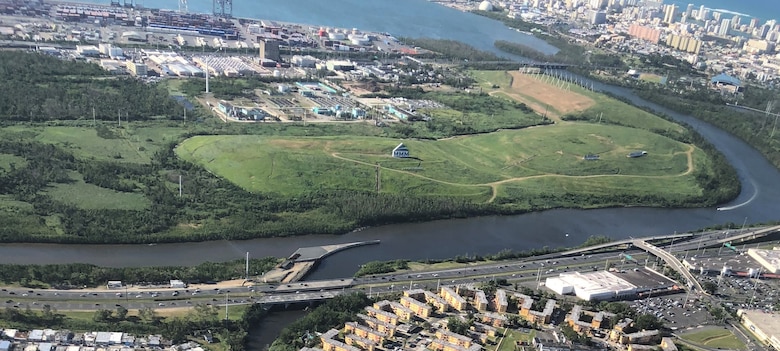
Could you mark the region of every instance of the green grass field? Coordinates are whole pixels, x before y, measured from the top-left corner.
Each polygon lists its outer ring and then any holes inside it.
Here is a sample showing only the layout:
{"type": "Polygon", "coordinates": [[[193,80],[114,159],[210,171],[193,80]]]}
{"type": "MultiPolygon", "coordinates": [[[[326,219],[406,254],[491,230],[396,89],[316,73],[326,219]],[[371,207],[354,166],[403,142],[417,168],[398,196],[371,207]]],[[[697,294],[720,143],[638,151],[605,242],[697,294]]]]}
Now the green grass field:
{"type": "Polygon", "coordinates": [[[642,73],[639,75],[639,79],[649,82],[654,83],[660,83],[663,79],[663,77],[659,75],[651,73],[642,73]]]}
{"type": "Polygon", "coordinates": [[[107,139],[99,136],[95,128],[90,127],[66,126],[48,126],[44,127],[20,126],[7,127],[0,130],[0,135],[4,133],[21,134],[42,142],[56,145],[73,154],[78,158],[85,159],[106,160],[131,163],[149,163],[155,151],[169,142],[177,140],[184,130],[179,128],[156,126],[144,127],[150,123],[132,123],[126,124],[120,129],[111,125],[110,129],[116,137],[107,139]]]}
{"type": "Polygon", "coordinates": [[[529,333],[523,333],[518,330],[509,329],[505,329],[504,333],[505,335],[499,347],[496,348],[496,351],[512,351],[517,350],[516,345],[516,341],[525,341],[530,342],[534,337],[537,331],[533,330],[529,333]]]}
{"type": "MultiPolygon", "coordinates": [[[[594,92],[574,84],[567,85],[566,93],[578,94],[591,99],[595,102],[590,108],[571,114],[588,116],[594,120],[601,118],[601,122],[605,124],[617,124],[641,129],[682,133],[685,129],[680,125],[672,122],[606,95],[594,92]]],[[[477,80],[480,88],[485,92],[496,91],[501,96],[511,100],[510,95],[519,96],[523,99],[543,105],[549,105],[550,110],[555,111],[555,106],[560,97],[554,90],[549,95],[535,98],[530,96],[522,91],[511,87],[512,78],[506,71],[471,71],[471,75],[477,80]],[[493,88],[494,83],[499,88],[493,88]]],[[[549,89],[561,81],[557,79],[550,79],[549,83],[543,83],[543,76],[535,77],[534,85],[549,89]]]]}
{"type": "Polygon", "coordinates": [[[23,168],[28,162],[23,158],[15,155],[7,154],[0,154],[0,170],[9,170],[13,164],[16,168],[23,168]]]}
{"type": "MultiPolygon", "coordinates": [[[[95,128],[80,126],[40,126],[18,125],[0,129],[0,137],[7,136],[21,137],[55,145],[71,153],[77,158],[84,160],[113,161],[118,162],[148,164],[155,151],[175,140],[186,130],[180,128],[155,125],[146,121],[142,127],[139,122],[136,126],[132,122],[121,129],[110,127],[113,138],[104,138],[99,136],[95,128]]],[[[81,175],[76,172],[71,172],[72,183],[51,184],[44,193],[59,201],[76,205],[85,209],[108,209],[141,210],[148,208],[150,202],[142,193],[125,193],[85,183],[81,175]]],[[[0,196],[0,211],[16,213],[30,213],[33,207],[28,203],[15,200],[10,196],[0,196]]],[[[23,157],[0,153],[0,170],[7,170],[12,163],[22,168],[27,162],[23,157]]],[[[27,220],[26,227],[56,228],[59,220],[54,217],[47,217],[45,221],[27,220]]]]}
{"type": "Polygon", "coordinates": [[[54,184],[48,188],[45,192],[55,200],[65,203],[69,203],[85,209],[109,209],[132,210],[142,210],[151,205],[150,201],[141,193],[126,193],[104,188],[94,185],[85,183],[81,175],[72,171],[70,176],[73,182],[65,184],[54,184]]]}
{"type": "MultiPolygon", "coordinates": [[[[327,137],[295,138],[248,136],[195,136],[178,145],[177,154],[182,158],[201,164],[211,171],[250,191],[259,192],[275,192],[291,195],[299,194],[314,188],[369,190],[375,189],[375,164],[381,164],[382,192],[406,194],[462,196],[475,201],[492,200],[492,187],[504,190],[516,187],[539,193],[551,190],[580,193],[596,191],[606,193],[634,191],[633,187],[646,187],[648,192],[664,192],[690,194],[698,189],[688,167],[689,151],[692,158],[704,157],[703,153],[692,147],[646,131],[611,125],[568,124],[556,126],[505,131],[433,141],[404,140],[414,158],[398,159],[390,157],[391,150],[401,141],[386,138],[366,137],[327,137]],[[625,156],[634,150],[647,150],[649,156],[633,159],[625,156]],[[601,158],[596,161],[584,161],[583,155],[596,152],[601,158]],[[683,191],[682,187],[692,187],[691,191],[683,191]]],[[[497,197],[519,199],[514,191],[499,191],[497,197]]]]}
{"type": "Polygon", "coordinates": [[[718,327],[711,327],[689,333],[685,333],[680,335],[681,338],[697,344],[712,348],[731,350],[744,350],[745,346],[735,335],[728,330],[718,327]]]}

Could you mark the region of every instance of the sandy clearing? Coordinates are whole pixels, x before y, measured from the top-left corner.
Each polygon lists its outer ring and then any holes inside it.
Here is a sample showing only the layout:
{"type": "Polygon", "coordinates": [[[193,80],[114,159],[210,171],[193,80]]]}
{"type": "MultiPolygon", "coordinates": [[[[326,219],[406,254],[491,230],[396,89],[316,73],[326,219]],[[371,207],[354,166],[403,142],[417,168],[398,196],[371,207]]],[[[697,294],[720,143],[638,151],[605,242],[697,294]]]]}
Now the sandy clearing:
{"type": "MultiPolygon", "coordinates": [[[[518,71],[511,71],[512,81],[511,89],[514,94],[513,95],[526,96],[553,107],[558,113],[562,114],[583,111],[594,105],[595,101],[588,97],[541,81],[536,78],[542,78],[543,76],[537,76],[528,74],[524,74],[518,71]]],[[[530,106],[529,101],[522,101],[530,106]]]]}

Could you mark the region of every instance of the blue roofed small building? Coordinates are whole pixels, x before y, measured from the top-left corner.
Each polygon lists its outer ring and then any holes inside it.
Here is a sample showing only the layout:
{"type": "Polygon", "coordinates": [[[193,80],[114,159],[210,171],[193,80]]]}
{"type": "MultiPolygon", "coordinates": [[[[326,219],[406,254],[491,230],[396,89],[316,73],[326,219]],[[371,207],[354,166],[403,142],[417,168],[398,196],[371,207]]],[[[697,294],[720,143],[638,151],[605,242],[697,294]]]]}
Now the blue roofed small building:
{"type": "Polygon", "coordinates": [[[0,351],[10,351],[12,346],[11,342],[7,340],[1,340],[0,343],[0,351]]]}
{"type": "Polygon", "coordinates": [[[711,86],[725,90],[728,90],[732,92],[739,92],[743,90],[742,82],[737,78],[729,75],[725,73],[722,73],[711,78],[710,82],[711,86]]]}
{"type": "Polygon", "coordinates": [[[410,157],[409,151],[407,147],[402,143],[399,144],[399,145],[395,147],[392,151],[392,157],[397,158],[406,158],[410,157]]]}

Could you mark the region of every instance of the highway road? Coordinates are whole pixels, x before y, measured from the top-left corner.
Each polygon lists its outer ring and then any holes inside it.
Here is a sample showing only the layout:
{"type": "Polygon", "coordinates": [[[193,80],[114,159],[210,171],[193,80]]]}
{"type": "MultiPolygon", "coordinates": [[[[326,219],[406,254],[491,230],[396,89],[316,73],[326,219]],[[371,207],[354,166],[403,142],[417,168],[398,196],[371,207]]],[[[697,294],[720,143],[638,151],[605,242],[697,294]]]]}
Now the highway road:
{"type": "MultiPolygon", "coordinates": [[[[547,277],[573,271],[586,272],[604,268],[607,262],[614,264],[626,264],[623,252],[628,253],[640,263],[655,259],[635,247],[628,247],[628,243],[616,242],[627,247],[619,247],[614,251],[589,253],[585,252],[560,258],[560,253],[502,262],[428,271],[395,273],[357,278],[347,278],[324,281],[309,281],[287,284],[257,284],[250,286],[238,286],[226,288],[174,289],[160,287],[156,288],[107,290],[103,289],[85,290],[60,290],[11,288],[7,287],[0,290],[0,306],[37,309],[49,305],[60,310],[83,310],[112,309],[121,306],[130,309],[149,307],[159,309],[191,306],[197,304],[211,304],[215,305],[257,303],[280,303],[326,299],[342,293],[360,290],[372,294],[392,292],[408,288],[435,287],[440,284],[447,285],[477,283],[499,278],[531,286],[547,277]]],[[[739,236],[741,232],[712,231],[676,240],[663,248],[681,258],[686,251],[700,250],[729,236],[739,236]]]]}

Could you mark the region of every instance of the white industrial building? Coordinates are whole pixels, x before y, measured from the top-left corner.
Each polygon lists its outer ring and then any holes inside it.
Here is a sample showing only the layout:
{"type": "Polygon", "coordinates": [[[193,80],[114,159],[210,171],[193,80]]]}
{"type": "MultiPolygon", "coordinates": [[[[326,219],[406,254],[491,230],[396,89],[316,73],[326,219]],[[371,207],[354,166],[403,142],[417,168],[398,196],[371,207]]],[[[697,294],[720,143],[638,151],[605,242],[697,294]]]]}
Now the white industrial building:
{"type": "Polygon", "coordinates": [[[744,310],[740,309],[737,313],[740,318],[741,323],[762,342],[772,346],[775,350],[780,349],[780,339],[777,333],[780,329],[780,314],[769,313],[759,310],[744,310]]]}
{"type": "Polygon", "coordinates": [[[317,60],[315,57],[308,55],[304,56],[298,55],[294,55],[291,59],[291,63],[296,66],[301,67],[315,67],[317,60]]]}
{"type": "Polygon", "coordinates": [[[203,69],[207,69],[211,75],[218,76],[224,75],[225,76],[252,75],[256,73],[256,70],[251,66],[239,59],[234,57],[221,57],[201,56],[193,58],[193,62],[203,69]]]}
{"type": "Polygon", "coordinates": [[[124,56],[123,53],[123,49],[120,47],[114,46],[111,44],[104,43],[100,43],[99,46],[99,50],[102,55],[105,56],[112,58],[121,58],[124,56]]]}
{"type": "Polygon", "coordinates": [[[93,45],[77,45],[76,48],[77,53],[78,53],[83,56],[87,56],[96,57],[100,55],[100,51],[99,48],[93,45]]]}
{"type": "Polygon", "coordinates": [[[572,294],[583,300],[589,301],[608,300],[612,300],[635,295],[638,290],[637,286],[607,271],[599,271],[585,273],[575,272],[563,273],[556,277],[551,277],[546,279],[545,284],[547,288],[561,295],[572,294]]]}
{"type": "Polygon", "coordinates": [[[763,266],[766,271],[770,273],[777,274],[780,270],[780,251],[777,247],[772,250],[760,249],[748,249],[748,255],[754,259],[763,266]]]}
{"type": "Polygon", "coordinates": [[[333,60],[326,62],[326,67],[328,70],[335,71],[350,71],[355,69],[355,64],[349,61],[333,60]]]}
{"type": "Polygon", "coordinates": [[[176,75],[181,77],[196,76],[203,76],[203,71],[193,65],[177,63],[171,63],[166,66],[168,70],[176,75]]]}

